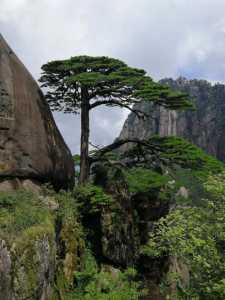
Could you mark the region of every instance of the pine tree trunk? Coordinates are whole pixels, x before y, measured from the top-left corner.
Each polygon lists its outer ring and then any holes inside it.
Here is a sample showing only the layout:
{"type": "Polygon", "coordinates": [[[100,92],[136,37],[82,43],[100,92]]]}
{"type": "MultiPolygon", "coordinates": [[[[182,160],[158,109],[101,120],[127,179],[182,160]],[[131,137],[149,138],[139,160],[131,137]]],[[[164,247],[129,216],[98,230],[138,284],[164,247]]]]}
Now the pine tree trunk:
{"type": "Polygon", "coordinates": [[[86,89],[83,89],[82,92],[81,116],[81,136],[80,153],[81,157],[80,162],[80,176],[79,180],[80,184],[84,184],[88,181],[89,177],[89,171],[90,173],[89,166],[89,103],[88,94],[86,89]]]}

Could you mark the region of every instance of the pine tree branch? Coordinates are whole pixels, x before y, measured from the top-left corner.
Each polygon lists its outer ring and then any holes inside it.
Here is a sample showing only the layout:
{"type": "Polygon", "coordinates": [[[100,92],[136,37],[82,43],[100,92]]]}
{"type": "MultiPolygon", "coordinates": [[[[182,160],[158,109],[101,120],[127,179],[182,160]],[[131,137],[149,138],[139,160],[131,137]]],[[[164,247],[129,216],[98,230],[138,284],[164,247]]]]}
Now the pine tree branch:
{"type": "Polygon", "coordinates": [[[160,151],[161,149],[160,147],[154,144],[153,144],[148,140],[130,139],[125,139],[121,140],[117,140],[113,143],[101,149],[92,157],[90,157],[91,164],[92,163],[99,161],[103,155],[104,156],[107,153],[117,149],[125,144],[130,143],[131,143],[146,147],[149,149],[151,149],[155,154],[155,151],[160,151]]]}
{"type": "Polygon", "coordinates": [[[147,118],[150,116],[144,112],[140,110],[131,108],[129,105],[121,103],[119,100],[103,100],[101,101],[96,101],[95,103],[91,104],[89,108],[90,110],[97,107],[101,105],[106,105],[117,106],[128,109],[128,110],[132,112],[139,118],[147,118]]]}

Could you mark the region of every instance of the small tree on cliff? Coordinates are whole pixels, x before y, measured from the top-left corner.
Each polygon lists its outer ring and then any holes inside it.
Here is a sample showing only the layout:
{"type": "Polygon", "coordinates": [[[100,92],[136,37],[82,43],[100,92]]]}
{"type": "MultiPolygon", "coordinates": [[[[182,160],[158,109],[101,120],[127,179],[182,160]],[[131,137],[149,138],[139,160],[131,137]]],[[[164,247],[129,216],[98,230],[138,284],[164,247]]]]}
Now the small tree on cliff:
{"type": "Polygon", "coordinates": [[[50,62],[42,66],[43,73],[40,79],[42,86],[47,88],[46,98],[53,111],[63,111],[66,113],[74,113],[81,112],[81,139],[80,150],[81,154],[80,171],[80,183],[84,183],[88,180],[89,174],[89,112],[100,105],[115,106],[128,109],[140,116],[144,114],[131,106],[142,101],[150,101],[170,109],[175,109],[190,106],[184,94],[171,91],[168,87],[156,83],[148,76],[144,70],[129,67],[123,62],[113,58],[101,57],[77,56],[66,60],[50,62]]]}

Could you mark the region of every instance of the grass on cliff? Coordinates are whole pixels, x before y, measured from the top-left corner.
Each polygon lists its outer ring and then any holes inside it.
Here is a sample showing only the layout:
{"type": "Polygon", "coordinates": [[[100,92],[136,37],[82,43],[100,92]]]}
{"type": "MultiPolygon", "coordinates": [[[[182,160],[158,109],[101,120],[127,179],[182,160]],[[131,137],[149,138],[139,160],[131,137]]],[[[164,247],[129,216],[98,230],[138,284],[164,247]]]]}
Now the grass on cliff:
{"type": "Polygon", "coordinates": [[[21,232],[34,226],[45,224],[45,225],[49,225],[52,221],[52,215],[43,202],[39,197],[31,192],[26,191],[22,190],[19,190],[15,192],[0,192],[0,237],[7,240],[12,239],[18,236],[21,232]]]}

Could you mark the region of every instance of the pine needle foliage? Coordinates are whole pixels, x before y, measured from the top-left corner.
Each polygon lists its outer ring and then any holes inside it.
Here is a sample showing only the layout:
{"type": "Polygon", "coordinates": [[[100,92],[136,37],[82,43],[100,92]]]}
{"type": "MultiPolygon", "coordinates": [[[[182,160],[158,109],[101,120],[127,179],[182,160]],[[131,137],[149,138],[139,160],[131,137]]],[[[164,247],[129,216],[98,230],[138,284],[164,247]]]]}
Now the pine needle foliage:
{"type": "Polygon", "coordinates": [[[75,56],[65,60],[58,60],[50,62],[42,66],[43,73],[40,79],[42,86],[48,88],[46,95],[48,102],[53,110],[71,113],[77,113],[81,107],[82,97],[82,88],[87,89],[87,97],[94,103],[90,103],[90,109],[94,108],[102,104],[129,108],[129,105],[142,101],[151,101],[171,109],[176,109],[186,107],[191,107],[186,94],[172,91],[169,87],[155,82],[148,76],[144,70],[130,67],[125,63],[120,60],[108,57],[75,56]]]}
{"type": "Polygon", "coordinates": [[[145,167],[147,166],[155,168],[160,167],[158,166],[165,167],[167,166],[174,167],[180,166],[182,168],[191,170],[193,175],[194,175],[200,179],[204,179],[211,173],[218,173],[224,171],[225,167],[223,163],[219,161],[215,158],[205,153],[203,150],[184,139],[179,137],[164,137],[154,136],[148,140],[137,142],[137,145],[136,145],[123,154],[123,158],[127,160],[128,164],[130,164],[141,167],[145,167]]]}

